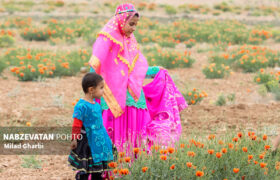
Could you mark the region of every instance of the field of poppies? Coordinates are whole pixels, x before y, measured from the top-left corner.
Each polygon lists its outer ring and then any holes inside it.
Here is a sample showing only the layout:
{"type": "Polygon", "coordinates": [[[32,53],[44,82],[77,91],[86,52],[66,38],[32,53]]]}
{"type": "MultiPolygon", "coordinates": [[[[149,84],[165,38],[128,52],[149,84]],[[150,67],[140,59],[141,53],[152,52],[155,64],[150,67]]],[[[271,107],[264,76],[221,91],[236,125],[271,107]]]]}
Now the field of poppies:
{"type": "Polygon", "coordinates": [[[108,165],[113,169],[113,174],[110,179],[118,178],[129,179],[186,179],[195,179],[199,178],[204,179],[278,179],[275,177],[279,177],[279,163],[275,155],[272,155],[270,151],[271,148],[267,140],[268,139],[267,135],[256,134],[253,132],[249,132],[246,134],[239,132],[226,137],[216,137],[214,134],[210,134],[207,139],[199,139],[193,138],[188,140],[184,140],[175,146],[163,147],[154,144],[148,152],[139,148],[133,148],[133,156],[128,156],[123,152],[119,152],[119,158],[117,162],[113,162],[108,165]]]}
{"type": "MultiPolygon", "coordinates": [[[[110,179],[252,179],[280,179],[280,163],[279,153],[271,153],[272,141],[278,133],[280,114],[280,20],[280,0],[250,1],[239,0],[227,1],[214,0],[207,2],[175,1],[171,3],[164,0],[146,1],[133,1],[140,13],[141,18],[134,34],[150,66],[161,66],[167,69],[190,106],[181,113],[183,130],[182,139],[174,145],[165,147],[155,143],[152,147],[139,147],[132,149],[132,155],[119,151],[117,160],[110,164],[111,170],[110,179]]],[[[1,96],[0,107],[0,126],[59,126],[71,126],[72,122],[71,116],[75,103],[83,94],[80,87],[80,81],[83,74],[89,70],[88,62],[91,56],[92,46],[98,33],[112,15],[116,7],[121,1],[98,1],[94,0],[82,1],[49,0],[45,1],[17,0],[0,0],[0,81],[2,85],[0,89],[1,96]]],[[[55,179],[59,173],[62,179],[73,179],[74,173],[67,165],[67,156],[21,156],[17,155],[6,157],[0,155],[3,160],[0,164],[0,175],[9,175],[4,179],[42,177],[39,179],[55,179]],[[20,170],[22,178],[16,173],[15,168],[20,170]]]]}

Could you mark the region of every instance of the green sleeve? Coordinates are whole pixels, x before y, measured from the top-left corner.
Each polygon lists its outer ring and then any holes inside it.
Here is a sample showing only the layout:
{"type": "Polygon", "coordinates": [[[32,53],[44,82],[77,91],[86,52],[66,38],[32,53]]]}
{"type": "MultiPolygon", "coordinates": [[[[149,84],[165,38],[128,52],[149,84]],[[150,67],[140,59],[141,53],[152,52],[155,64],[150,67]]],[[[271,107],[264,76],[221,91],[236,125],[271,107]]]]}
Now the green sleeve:
{"type": "Polygon", "coordinates": [[[149,66],[146,74],[146,78],[152,78],[158,73],[160,69],[159,66],[149,66]]]}
{"type": "Polygon", "coordinates": [[[90,68],[90,72],[95,72],[95,68],[94,70],[91,66],[90,68]]]}

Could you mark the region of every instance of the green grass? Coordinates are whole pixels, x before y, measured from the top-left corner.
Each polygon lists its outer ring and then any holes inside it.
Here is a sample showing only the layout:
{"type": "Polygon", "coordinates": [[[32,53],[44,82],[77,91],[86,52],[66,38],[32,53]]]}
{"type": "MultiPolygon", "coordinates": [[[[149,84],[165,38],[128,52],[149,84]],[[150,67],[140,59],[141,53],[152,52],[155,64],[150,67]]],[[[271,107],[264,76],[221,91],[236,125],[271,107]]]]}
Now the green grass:
{"type": "Polygon", "coordinates": [[[34,155],[32,155],[28,156],[30,155],[22,157],[22,161],[23,161],[21,165],[23,168],[27,168],[38,169],[42,168],[42,161],[38,159],[39,158],[34,155]]]}

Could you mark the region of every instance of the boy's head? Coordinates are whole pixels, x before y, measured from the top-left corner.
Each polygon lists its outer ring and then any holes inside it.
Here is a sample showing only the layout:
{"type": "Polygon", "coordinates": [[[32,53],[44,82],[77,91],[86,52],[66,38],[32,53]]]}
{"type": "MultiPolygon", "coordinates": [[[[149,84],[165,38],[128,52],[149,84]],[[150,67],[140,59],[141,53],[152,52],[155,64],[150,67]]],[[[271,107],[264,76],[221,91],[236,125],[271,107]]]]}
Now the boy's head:
{"type": "Polygon", "coordinates": [[[99,75],[93,72],[89,72],[91,73],[87,73],[83,78],[82,83],[82,87],[85,94],[89,93],[94,98],[100,98],[103,94],[104,83],[103,78],[99,75]]]}

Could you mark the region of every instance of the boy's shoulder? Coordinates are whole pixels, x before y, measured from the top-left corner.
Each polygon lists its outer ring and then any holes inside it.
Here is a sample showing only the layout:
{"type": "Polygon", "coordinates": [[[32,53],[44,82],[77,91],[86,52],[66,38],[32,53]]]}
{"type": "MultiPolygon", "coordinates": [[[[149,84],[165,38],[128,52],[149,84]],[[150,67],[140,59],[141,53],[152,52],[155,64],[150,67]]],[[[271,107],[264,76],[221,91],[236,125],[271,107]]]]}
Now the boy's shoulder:
{"type": "Polygon", "coordinates": [[[84,112],[85,108],[85,105],[81,99],[76,103],[76,104],[74,108],[73,117],[74,118],[76,118],[80,120],[83,120],[83,115],[85,111],[84,112]]]}
{"type": "Polygon", "coordinates": [[[75,104],[74,109],[82,109],[83,108],[85,104],[82,99],[78,99],[80,100],[75,104]]]}

